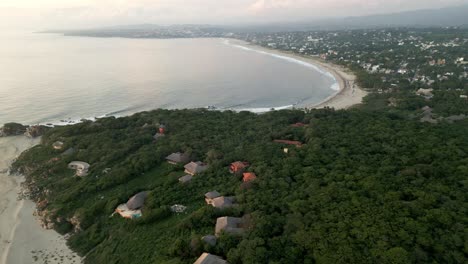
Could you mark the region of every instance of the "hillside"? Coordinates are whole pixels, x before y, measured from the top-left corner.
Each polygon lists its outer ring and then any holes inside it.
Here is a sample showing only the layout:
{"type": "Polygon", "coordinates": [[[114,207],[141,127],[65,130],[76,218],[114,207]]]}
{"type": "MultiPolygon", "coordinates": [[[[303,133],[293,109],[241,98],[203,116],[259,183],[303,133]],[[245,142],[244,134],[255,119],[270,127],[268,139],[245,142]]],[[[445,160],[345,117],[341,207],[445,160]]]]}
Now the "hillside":
{"type": "Polygon", "coordinates": [[[39,205],[43,218],[61,233],[71,233],[69,245],[82,255],[86,255],[85,263],[192,263],[203,251],[218,255],[233,263],[461,263],[467,258],[465,241],[468,143],[468,121],[435,124],[422,123],[406,114],[404,109],[387,108],[372,112],[366,105],[354,110],[277,111],[261,115],[244,112],[239,113],[201,110],[156,110],[118,119],[110,118],[52,129],[42,138],[42,144],[24,153],[14,165],[17,170],[26,173],[31,196],[39,205]],[[242,236],[221,234],[215,247],[201,242],[201,236],[213,234],[217,216],[246,216],[249,222],[242,236]],[[193,178],[189,184],[180,184],[177,179],[184,174],[182,165],[171,165],[165,162],[165,156],[178,151],[190,153],[192,160],[208,162],[209,169],[193,178]],[[136,220],[128,220],[112,214],[117,206],[140,191],[150,191],[142,209],[143,217],[136,220]],[[216,190],[223,195],[236,197],[238,207],[219,210],[205,204],[204,193],[216,190]],[[228,172],[228,165],[235,161],[248,161],[250,165],[247,170],[256,173],[257,179],[247,185],[228,172]],[[92,166],[86,177],[73,177],[74,171],[67,169],[67,164],[74,160],[86,161],[92,166]],[[276,139],[296,140],[305,143],[301,148],[289,147],[288,154],[283,151],[284,145],[272,141],[276,139]],[[153,136],[162,122],[166,127],[166,136],[154,141],[153,136]],[[187,206],[186,213],[172,213],[169,208],[176,204],[187,206]],[[58,140],[64,143],[62,150],[54,150],[51,145],[58,140]],[[306,123],[305,127],[290,126],[298,122],[306,123]],[[74,152],[62,155],[70,147],[74,152]]]}

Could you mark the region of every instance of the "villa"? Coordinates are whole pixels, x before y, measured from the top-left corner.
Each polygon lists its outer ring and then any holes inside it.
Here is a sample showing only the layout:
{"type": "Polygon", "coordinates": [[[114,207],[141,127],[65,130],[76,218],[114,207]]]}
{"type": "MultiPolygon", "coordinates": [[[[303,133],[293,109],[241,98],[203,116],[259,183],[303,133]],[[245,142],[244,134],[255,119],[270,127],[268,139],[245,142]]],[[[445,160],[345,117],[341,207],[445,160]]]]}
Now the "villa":
{"type": "Polygon", "coordinates": [[[221,258],[221,257],[207,253],[203,253],[194,263],[195,264],[227,264],[229,263],[221,258]]]}
{"type": "Polygon", "coordinates": [[[123,217],[129,219],[134,219],[142,217],[142,213],[141,209],[143,206],[148,194],[148,192],[140,192],[135,195],[129,199],[126,203],[120,205],[116,208],[115,212],[119,214],[123,217]]]}
{"type": "Polygon", "coordinates": [[[75,176],[82,177],[87,175],[90,167],[90,164],[80,161],[74,161],[68,164],[68,168],[71,169],[76,170],[75,176]]]}
{"type": "Polygon", "coordinates": [[[200,161],[196,161],[198,162],[191,162],[187,164],[184,166],[185,170],[185,173],[192,175],[192,176],[203,172],[207,170],[208,169],[208,165],[207,164],[200,161]]]}
{"type": "Polygon", "coordinates": [[[242,218],[230,217],[220,217],[218,218],[217,218],[215,230],[215,235],[218,236],[223,232],[225,232],[231,234],[242,234],[244,231],[243,227],[242,229],[243,220],[242,218]]]}
{"type": "Polygon", "coordinates": [[[176,152],[178,153],[173,153],[166,157],[167,162],[171,164],[176,165],[182,163],[186,163],[190,161],[190,157],[188,154],[184,153],[176,152]]]}
{"type": "Polygon", "coordinates": [[[244,169],[250,165],[248,164],[250,163],[246,162],[237,161],[232,163],[231,164],[229,168],[230,173],[234,174],[238,174],[243,173],[244,169]]]}
{"type": "Polygon", "coordinates": [[[219,192],[215,191],[212,191],[205,194],[205,200],[208,205],[213,205],[213,199],[217,198],[221,196],[219,192]]]}

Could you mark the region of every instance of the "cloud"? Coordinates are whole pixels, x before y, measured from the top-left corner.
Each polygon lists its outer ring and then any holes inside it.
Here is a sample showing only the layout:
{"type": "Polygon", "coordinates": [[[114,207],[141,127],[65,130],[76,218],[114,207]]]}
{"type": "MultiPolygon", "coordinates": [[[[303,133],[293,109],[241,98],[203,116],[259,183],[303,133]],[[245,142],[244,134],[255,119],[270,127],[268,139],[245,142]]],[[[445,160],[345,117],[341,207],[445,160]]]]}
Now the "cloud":
{"type": "Polygon", "coordinates": [[[56,28],[93,27],[124,24],[155,23],[162,24],[199,23],[222,24],[301,20],[337,16],[356,16],[376,13],[395,12],[406,10],[428,8],[435,8],[460,4],[468,4],[468,0],[330,0],[0,0],[0,21],[3,27],[16,24],[27,25],[34,27],[56,28]],[[8,11],[2,12],[1,6],[10,6],[20,8],[12,13],[8,11]]]}

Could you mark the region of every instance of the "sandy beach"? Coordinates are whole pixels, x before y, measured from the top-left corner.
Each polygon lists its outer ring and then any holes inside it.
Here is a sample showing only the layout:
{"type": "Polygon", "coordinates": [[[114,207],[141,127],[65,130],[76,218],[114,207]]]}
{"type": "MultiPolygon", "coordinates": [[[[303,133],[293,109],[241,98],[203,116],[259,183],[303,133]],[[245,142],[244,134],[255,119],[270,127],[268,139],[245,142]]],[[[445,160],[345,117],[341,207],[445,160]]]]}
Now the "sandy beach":
{"type": "Polygon", "coordinates": [[[349,70],[344,67],[327,62],[324,61],[318,58],[308,56],[298,55],[292,52],[282,51],[251,44],[247,42],[235,39],[230,39],[229,42],[240,46],[251,48],[256,50],[270,53],[295,59],[318,66],[333,75],[339,84],[340,89],[327,98],[319,103],[305,106],[305,108],[311,109],[316,108],[323,108],[328,107],[337,109],[347,109],[355,105],[362,103],[362,100],[368,93],[355,84],[355,75],[349,70]]]}
{"type": "Polygon", "coordinates": [[[39,139],[31,139],[24,136],[18,136],[16,137],[10,137],[0,138],[0,264],[28,264],[49,263],[47,264],[61,263],[68,264],[81,262],[80,258],[73,252],[67,248],[65,239],[53,230],[46,230],[40,227],[39,223],[33,215],[35,208],[35,204],[31,201],[18,199],[18,194],[20,191],[20,184],[23,180],[23,176],[12,176],[8,174],[8,169],[12,161],[23,151],[39,143],[39,139]]]}

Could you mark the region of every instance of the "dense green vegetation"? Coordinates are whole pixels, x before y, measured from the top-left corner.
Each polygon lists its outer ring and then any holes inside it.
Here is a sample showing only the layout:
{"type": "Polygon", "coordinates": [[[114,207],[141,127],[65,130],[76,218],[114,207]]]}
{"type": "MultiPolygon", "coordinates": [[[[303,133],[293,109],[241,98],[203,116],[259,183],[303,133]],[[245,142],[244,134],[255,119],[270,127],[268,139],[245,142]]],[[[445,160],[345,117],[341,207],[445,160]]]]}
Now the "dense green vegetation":
{"type": "Polygon", "coordinates": [[[27,175],[27,184],[45,219],[63,234],[70,233],[69,245],[86,258],[84,263],[192,263],[204,251],[224,257],[232,263],[466,263],[468,255],[467,209],[468,177],[468,118],[453,122],[452,117],[468,113],[468,91],[466,53],[467,29],[442,29],[394,29],[318,32],[257,33],[234,36],[260,45],[286,50],[304,55],[320,55],[330,61],[349,67],[357,75],[357,83],[372,92],[364,100],[364,104],[351,110],[276,111],[260,115],[246,112],[237,113],[200,110],[158,110],[121,118],[106,118],[51,130],[42,137],[42,144],[22,154],[12,167],[27,175]],[[223,234],[213,248],[201,242],[200,237],[213,233],[217,216],[250,216],[250,227],[243,236],[235,237],[223,234]],[[195,177],[190,184],[181,185],[177,179],[184,174],[182,165],[174,166],[165,162],[165,156],[178,151],[189,152],[193,159],[207,162],[211,169],[195,177]],[[143,209],[143,218],[134,221],[111,215],[117,206],[144,189],[150,192],[143,209]],[[204,193],[215,190],[236,197],[240,206],[226,210],[216,210],[204,203],[204,193]],[[259,178],[249,186],[228,172],[228,165],[237,160],[250,162],[249,170],[256,173],[259,178]],[[73,177],[74,172],[67,169],[67,164],[75,159],[91,163],[90,175],[82,178],[73,177]],[[275,139],[297,140],[306,143],[302,148],[290,147],[288,155],[282,151],[284,146],[271,142],[275,139]],[[167,135],[155,142],[153,137],[160,123],[167,125],[167,135]],[[415,93],[420,88],[433,88],[433,97],[425,98],[415,93]],[[189,207],[185,213],[175,214],[169,208],[176,203],[189,207]],[[51,145],[56,141],[64,142],[63,150],[54,150],[51,145]],[[298,121],[309,125],[305,127],[291,127],[298,121]]]}
{"type": "Polygon", "coordinates": [[[200,110],[158,110],[121,118],[106,118],[51,130],[42,138],[42,144],[24,153],[13,166],[27,173],[27,180],[33,187],[32,196],[51,217],[57,230],[63,233],[73,232],[68,244],[75,250],[86,257],[85,263],[192,263],[204,250],[221,256],[233,263],[464,263],[467,257],[467,230],[468,122],[426,124],[408,114],[411,107],[393,109],[378,104],[378,94],[361,108],[347,111],[315,110],[306,113],[302,111],[280,111],[259,115],[246,112],[237,113],[200,110]],[[214,233],[216,218],[220,216],[240,216],[250,214],[253,225],[243,237],[222,236],[214,248],[200,242],[202,236],[214,233]],[[167,164],[163,157],[175,151],[189,151],[194,159],[208,162],[211,168],[187,185],[178,184],[177,178],[184,175],[182,167],[167,164]],[[145,204],[142,218],[134,221],[111,215],[116,206],[141,190],[150,190],[150,195],[145,204]],[[227,166],[235,160],[245,160],[253,164],[249,169],[257,174],[258,178],[251,188],[241,188],[241,180],[229,174],[227,166]],[[215,210],[204,203],[204,193],[215,189],[225,195],[235,195],[240,203],[238,208],[221,211],[215,210]],[[73,177],[73,171],[65,169],[71,160],[82,160],[91,163],[90,175],[84,178],[73,177]],[[301,148],[291,148],[289,154],[284,153],[281,145],[271,142],[277,138],[297,140],[307,143],[301,148]],[[50,147],[57,140],[64,141],[66,149],[72,146],[77,152],[67,156],[50,147]],[[167,136],[154,142],[152,137],[161,122],[168,127],[167,136]],[[188,206],[187,213],[174,214],[168,208],[176,203],[188,206]],[[303,128],[290,127],[295,122],[303,122],[310,125],[303,128]],[[107,168],[112,168],[108,174],[102,171],[107,168]]]}

